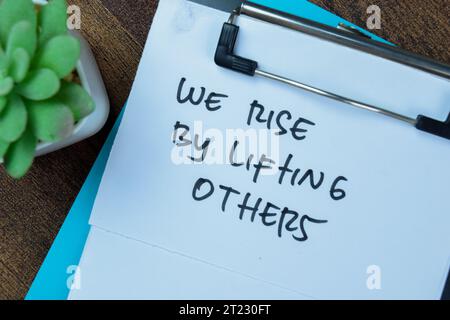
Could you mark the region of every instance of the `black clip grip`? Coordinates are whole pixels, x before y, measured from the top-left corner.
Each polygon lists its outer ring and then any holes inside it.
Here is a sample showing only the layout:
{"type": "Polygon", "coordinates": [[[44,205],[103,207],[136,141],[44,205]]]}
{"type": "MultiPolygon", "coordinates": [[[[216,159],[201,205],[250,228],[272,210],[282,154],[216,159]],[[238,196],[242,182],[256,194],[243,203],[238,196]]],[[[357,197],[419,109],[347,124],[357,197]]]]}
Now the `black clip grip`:
{"type": "Polygon", "coordinates": [[[241,57],[234,54],[234,50],[237,37],[239,31],[239,27],[233,24],[229,23],[224,23],[215,55],[215,63],[219,66],[233,70],[247,75],[254,76],[257,68],[257,62],[252,60],[241,57]]]}
{"type": "Polygon", "coordinates": [[[420,130],[448,139],[450,139],[450,113],[446,121],[444,122],[439,121],[422,115],[417,116],[417,121],[415,125],[416,128],[420,130]]]}

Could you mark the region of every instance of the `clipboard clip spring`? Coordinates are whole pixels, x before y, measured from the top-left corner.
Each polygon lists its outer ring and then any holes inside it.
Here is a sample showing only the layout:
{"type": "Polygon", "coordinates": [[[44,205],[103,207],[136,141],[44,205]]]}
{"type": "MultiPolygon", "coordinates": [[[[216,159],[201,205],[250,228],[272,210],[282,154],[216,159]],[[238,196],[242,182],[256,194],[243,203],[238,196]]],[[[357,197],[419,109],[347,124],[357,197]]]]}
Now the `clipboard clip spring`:
{"type": "Polygon", "coordinates": [[[415,119],[386,109],[355,100],[290,79],[258,69],[258,62],[235,54],[235,47],[240,27],[236,23],[236,18],[242,14],[267,22],[272,23],[311,35],[372,54],[428,72],[450,80],[450,67],[435,61],[421,57],[394,47],[375,42],[363,33],[345,28],[341,25],[336,28],[323,25],[316,22],[294,16],[253,3],[245,1],[240,8],[234,9],[228,20],[223,26],[216,51],[214,60],[217,65],[249,76],[259,76],[286,84],[362,109],[370,111],[405,122],[419,130],[450,140],[450,113],[446,121],[439,121],[419,114],[415,119]]]}

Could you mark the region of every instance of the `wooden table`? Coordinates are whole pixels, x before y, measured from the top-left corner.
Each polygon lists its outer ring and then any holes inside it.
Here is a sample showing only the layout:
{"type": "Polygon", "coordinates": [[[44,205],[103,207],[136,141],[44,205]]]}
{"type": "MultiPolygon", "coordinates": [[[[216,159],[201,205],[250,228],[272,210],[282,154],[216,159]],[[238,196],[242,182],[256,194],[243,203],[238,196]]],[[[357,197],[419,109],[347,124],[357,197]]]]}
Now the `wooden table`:
{"type": "MultiPolygon", "coordinates": [[[[0,299],[19,299],[24,297],[51,245],[91,167],[110,129],[129,93],[151,21],[157,6],[157,0],[69,0],[69,3],[80,5],[82,12],[82,32],[90,43],[98,61],[110,98],[112,110],[110,119],[102,132],[90,139],[65,149],[37,159],[30,173],[21,181],[13,181],[0,169],[0,299]]],[[[365,27],[367,18],[366,9],[370,4],[375,3],[382,9],[382,29],[375,33],[409,50],[434,58],[443,62],[450,63],[450,33],[448,0],[401,0],[397,1],[383,0],[338,0],[334,1],[312,0],[317,4],[361,26],[365,27]]]]}

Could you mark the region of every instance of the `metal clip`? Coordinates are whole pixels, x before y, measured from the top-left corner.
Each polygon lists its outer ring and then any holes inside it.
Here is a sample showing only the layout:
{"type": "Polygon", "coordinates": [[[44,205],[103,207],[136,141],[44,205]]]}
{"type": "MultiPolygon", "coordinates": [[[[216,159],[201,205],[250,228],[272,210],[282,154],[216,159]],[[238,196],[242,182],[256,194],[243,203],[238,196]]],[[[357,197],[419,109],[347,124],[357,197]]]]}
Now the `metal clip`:
{"type": "Polygon", "coordinates": [[[256,61],[239,56],[234,53],[239,27],[235,24],[237,16],[244,14],[253,18],[272,23],[343,45],[414,67],[421,70],[450,79],[450,67],[446,65],[405,52],[400,49],[375,42],[358,30],[344,24],[339,24],[338,29],[322,25],[316,22],[294,16],[246,1],[237,9],[232,12],[228,21],[224,24],[215,55],[215,61],[217,65],[251,76],[259,76],[280,82],[362,109],[381,114],[405,122],[423,131],[445,138],[450,140],[450,113],[447,120],[442,122],[419,114],[416,119],[388,110],[330,92],[278,75],[259,69],[256,61]]]}
{"type": "Polygon", "coordinates": [[[371,39],[372,38],[358,29],[352,26],[347,25],[341,22],[337,25],[337,27],[338,29],[349,32],[356,35],[369,39],[371,39]]]}

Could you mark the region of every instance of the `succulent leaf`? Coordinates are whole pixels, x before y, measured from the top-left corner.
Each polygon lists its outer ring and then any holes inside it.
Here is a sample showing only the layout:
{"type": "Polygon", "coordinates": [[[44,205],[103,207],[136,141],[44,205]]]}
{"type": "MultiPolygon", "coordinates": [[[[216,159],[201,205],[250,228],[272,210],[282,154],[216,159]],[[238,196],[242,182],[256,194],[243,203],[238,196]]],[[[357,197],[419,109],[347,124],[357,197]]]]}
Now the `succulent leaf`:
{"type": "Polygon", "coordinates": [[[37,19],[34,4],[29,0],[2,0],[0,3],[0,37],[1,43],[5,48],[8,38],[8,36],[12,28],[17,22],[22,21],[28,21],[31,25],[33,30],[36,30],[37,23],[37,19]]]}
{"type": "Polygon", "coordinates": [[[13,26],[9,34],[6,47],[6,52],[9,57],[17,48],[22,48],[26,50],[31,58],[34,54],[36,49],[37,41],[37,37],[36,32],[30,22],[26,21],[20,21],[13,26]]]}
{"type": "Polygon", "coordinates": [[[47,99],[53,97],[57,93],[60,88],[60,81],[56,75],[52,70],[48,69],[39,69],[30,72],[27,76],[24,81],[19,84],[16,88],[17,92],[26,98],[30,100],[39,101],[47,99]]]}
{"type": "Polygon", "coordinates": [[[57,75],[61,79],[69,75],[73,71],[80,56],[80,44],[78,39],[68,35],[61,35],[53,38],[48,41],[37,54],[34,63],[37,68],[47,68],[53,70],[57,75]]]}
{"type": "Polygon", "coordinates": [[[30,57],[25,49],[21,48],[17,48],[12,54],[10,60],[10,64],[9,73],[16,83],[22,82],[26,76],[30,66],[30,57]]]}
{"type": "Polygon", "coordinates": [[[40,29],[39,44],[42,45],[43,44],[55,36],[62,35],[67,33],[67,7],[66,0],[51,0],[47,5],[43,6],[39,14],[39,21],[40,29]]]}
{"type": "Polygon", "coordinates": [[[51,99],[44,101],[29,101],[27,104],[30,122],[34,135],[40,140],[46,142],[54,142],[65,138],[69,136],[73,133],[74,123],[74,118],[70,109],[56,99],[51,99]]]}
{"type": "Polygon", "coordinates": [[[9,146],[9,143],[5,142],[0,140],[0,158],[3,158],[7,151],[9,146]]]}
{"type": "Polygon", "coordinates": [[[8,57],[6,55],[0,47],[0,79],[7,77],[8,73],[9,61],[8,57]]]}
{"type": "Polygon", "coordinates": [[[24,131],[26,127],[27,123],[27,113],[26,108],[22,100],[19,96],[13,94],[8,97],[8,101],[2,112],[0,116],[0,140],[10,143],[15,141],[20,138],[24,131]]]}
{"type": "Polygon", "coordinates": [[[21,178],[24,176],[31,166],[34,158],[37,141],[30,128],[27,129],[18,141],[15,142],[10,145],[4,157],[4,161],[5,167],[8,173],[13,177],[17,179],[21,178]]]}
{"type": "Polygon", "coordinates": [[[95,103],[91,97],[86,91],[86,90],[76,83],[63,81],[61,88],[57,96],[57,99],[70,108],[74,116],[74,120],[78,121],[87,116],[94,111],[95,107],[95,103]]]}
{"type": "Polygon", "coordinates": [[[5,96],[9,94],[13,88],[14,86],[14,82],[12,78],[10,77],[5,77],[7,78],[0,79],[0,96],[5,96]]]}
{"type": "Polygon", "coordinates": [[[2,112],[8,101],[6,97],[0,96],[0,113],[2,112]]]}

